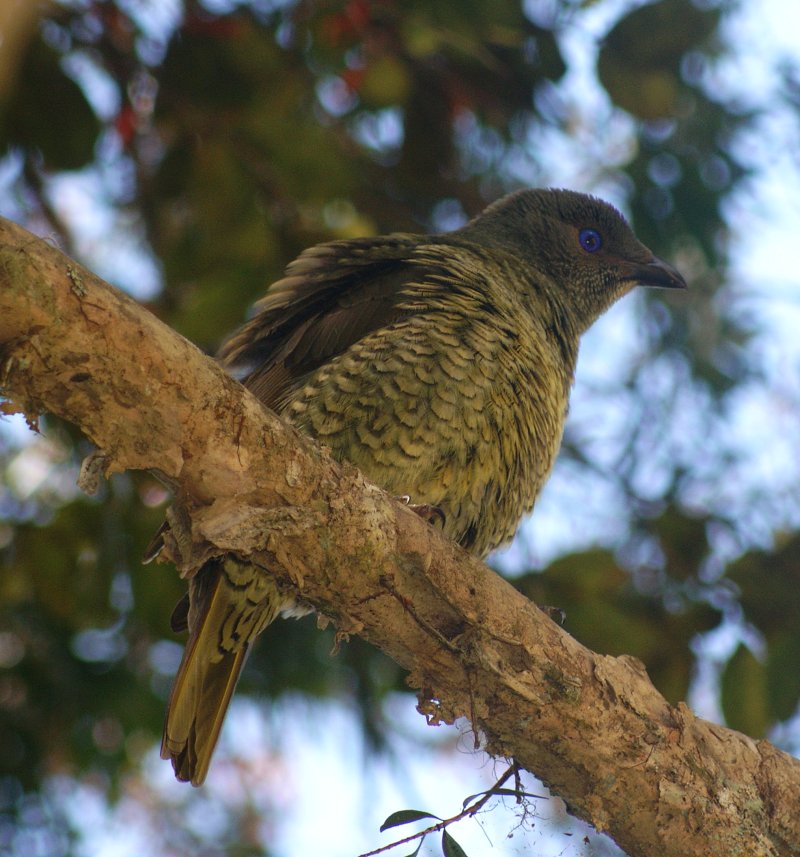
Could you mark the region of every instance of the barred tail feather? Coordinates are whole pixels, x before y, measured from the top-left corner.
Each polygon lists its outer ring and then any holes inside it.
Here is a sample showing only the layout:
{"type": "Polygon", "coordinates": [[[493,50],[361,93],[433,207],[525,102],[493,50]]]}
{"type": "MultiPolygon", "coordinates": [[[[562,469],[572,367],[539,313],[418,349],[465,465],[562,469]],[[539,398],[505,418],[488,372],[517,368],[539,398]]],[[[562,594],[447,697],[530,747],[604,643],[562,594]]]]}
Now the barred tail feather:
{"type": "Polygon", "coordinates": [[[175,681],[168,705],[161,750],[162,758],[171,759],[177,779],[199,786],[205,779],[227,710],[252,642],[276,617],[281,610],[290,608],[293,602],[281,594],[273,579],[255,566],[231,556],[207,563],[190,581],[188,599],[180,601],[172,618],[173,629],[189,629],[189,638],[175,681]]]}
{"type": "Polygon", "coordinates": [[[202,635],[198,635],[193,646],[186,651],[169,701],[161,748],[161,758],[171,759],[176,778],[199,787],[205,780],[226,713],[247,655],[248,645],[233,654],[226,654],[216,661],[209,660],[200,643],[202,635]]]}

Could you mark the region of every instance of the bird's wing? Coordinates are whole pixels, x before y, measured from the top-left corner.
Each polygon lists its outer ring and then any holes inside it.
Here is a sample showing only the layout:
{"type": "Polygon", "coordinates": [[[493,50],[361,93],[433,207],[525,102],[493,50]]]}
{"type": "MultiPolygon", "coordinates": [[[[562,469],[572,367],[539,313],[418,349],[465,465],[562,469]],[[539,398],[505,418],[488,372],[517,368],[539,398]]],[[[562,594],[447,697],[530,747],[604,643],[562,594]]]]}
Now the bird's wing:
{"type": "Polygon", "coordinates": [[[389,325],[410,312],[408,305],[402,303],[402,289],[420,275],[420,260],[414,257],[420,241],[414,236],[398,234],[384,237],[331,242],[310,248],[287,267],[286,276],[272,285],[263,299],[256,304],[256,315],[223,345],[220,355],[223,364],[231,371],[268,406],[280,411],[285,403],[285,397],[304,376],[342,352],[372,331],[389,325]]]}
{"type": "MultiPolygon", "coordinates": [[[[412,311],[407,300],[401,306],[401,291],[411,281],[424,279],[424,271],[433,266],[418,236],[397,233],[389,236],[329,242],[309,248],[287,267],[285,276],[271,285],[266,294],[255,306],[255,315],[223,344],[219,354],[220,361],[264,403],[276,411],[282,411],[287,397],[304,376],[346,349],[368,333],[387,325],[412,311]]],[[[165,521],[148,546],[142,562],[149,563],[161,553],[169,526],[165,521]]]]}

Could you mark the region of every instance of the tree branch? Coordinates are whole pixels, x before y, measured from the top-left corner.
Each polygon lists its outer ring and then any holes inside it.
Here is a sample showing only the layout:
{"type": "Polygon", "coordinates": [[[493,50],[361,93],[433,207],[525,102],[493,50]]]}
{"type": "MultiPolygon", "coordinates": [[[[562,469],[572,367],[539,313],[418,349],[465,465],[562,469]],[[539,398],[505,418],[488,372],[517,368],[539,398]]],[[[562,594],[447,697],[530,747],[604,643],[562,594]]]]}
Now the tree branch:
{"type": "Polygon", "coordinates": [[[610,834],[631,855],[787,855],[800,853],[800,762],[770,745],[697,718],[685,705],[671,706],[653,689],[641,664],[633,658],[600,656],[585,649],[501,578],[371,484],[353,466],[336,464],[326,452],[278,419],[212,361],[130,299],[16,225],[0,219],[0,382],[8,399],[31,417],[46,409],[76,424],[100,449],[105,473],[139,468],[156,472],[176,489],[171,552],[183,576],[190,575],[210,556],[232,551],[251,560],[333,620],[342,634],[359,634],[409,670],[408,684],[419,691],[419,709],[431,723],[449,723],[468,716],[489,753],[513,758],[547,782],[575,814],[610,834]]]}

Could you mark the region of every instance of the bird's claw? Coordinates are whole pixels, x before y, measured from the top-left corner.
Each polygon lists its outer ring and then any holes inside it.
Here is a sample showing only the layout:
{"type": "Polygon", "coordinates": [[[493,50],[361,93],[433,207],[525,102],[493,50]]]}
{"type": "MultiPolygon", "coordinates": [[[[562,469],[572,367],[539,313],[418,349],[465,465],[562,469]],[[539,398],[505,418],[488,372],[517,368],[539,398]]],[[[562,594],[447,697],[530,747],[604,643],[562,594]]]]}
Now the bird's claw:
{"type": "Polygon", "coordinates": [[[566,618],[566,611],[561,608],[549,605],[539,605],[539,609],[555,622],[560,625],[564,625],[566,618]]]}
{"type": "Polygon", "coordinates": [[[438,525],[443,530],[446,521],[446,517],[444,512],[441,507],[431,504],[412,504],[410,495],[403,495],[396,498],[397,500],[405,505],[412,511],[432,526],[438,525]]]}

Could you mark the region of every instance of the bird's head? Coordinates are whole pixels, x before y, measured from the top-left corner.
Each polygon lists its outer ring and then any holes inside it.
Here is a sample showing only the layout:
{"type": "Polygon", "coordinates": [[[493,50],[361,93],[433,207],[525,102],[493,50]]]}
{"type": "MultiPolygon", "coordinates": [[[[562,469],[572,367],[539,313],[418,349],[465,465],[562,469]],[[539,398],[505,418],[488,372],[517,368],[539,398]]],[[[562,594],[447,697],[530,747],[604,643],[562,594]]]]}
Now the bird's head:
{"type": "Polygon", "coordinates": [[[533,189],[513,193],[492,204],[460,231],[464,237],[490,247],[496,247],[519,257],[538,274],[537,280],[547,284],[553,292],[567,299],[559,302],[567,308],[577,329],[582,332],[615,301],[636,285],[667,288],[686,288],[686,281],[675,268],[657,257],[637,239],[623,216],[610,204],[591,196],[567,190],[533,189]]]}

